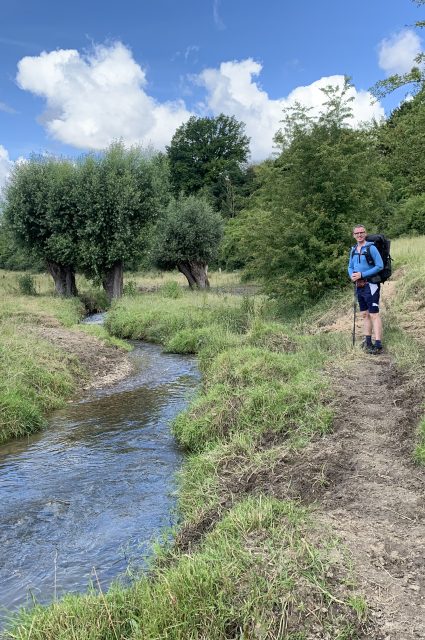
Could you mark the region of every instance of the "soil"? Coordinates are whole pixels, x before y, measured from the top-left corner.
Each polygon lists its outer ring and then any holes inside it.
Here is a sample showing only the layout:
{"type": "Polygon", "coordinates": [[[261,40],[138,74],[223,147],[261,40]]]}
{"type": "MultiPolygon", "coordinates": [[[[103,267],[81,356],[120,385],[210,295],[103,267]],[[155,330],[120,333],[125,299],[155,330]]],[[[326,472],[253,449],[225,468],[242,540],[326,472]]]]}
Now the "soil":
{"type": "Polygon", "coordinates": [[[331,524],[333,530],[350,551],[357,579],[371,607],[377,630],[371,637],[388,640],[425,639],[425,569],[424,552],[425,530],[425,470],[413,464],[412,457],[414,430],[418,420],[420,405],[418,397],[410,397],[411,385],[396,372],[388,355],[369,358],[367,364],[368,384],[364,384],[364,359],[354,364],[348,372],[335,370],[331,372],[338,399],[338,408],[333,434],[320,443],[328,458],[325,470],[327,487],[317,508],[317,516],[326,524],[331,524]]]}
{"type": "Polygon", "coordinates": [[[128,376],[133,369],[127,353],[118,347],[107,345],[96,337],[86,334],[81,331],[68,329],[61,326],[54,320],[49,326],[33,325],[30,329],[32,333],[58,347],[68,355],[75,356],[86,374],[79,380],[78,390],[106,387],[128,376]]]}

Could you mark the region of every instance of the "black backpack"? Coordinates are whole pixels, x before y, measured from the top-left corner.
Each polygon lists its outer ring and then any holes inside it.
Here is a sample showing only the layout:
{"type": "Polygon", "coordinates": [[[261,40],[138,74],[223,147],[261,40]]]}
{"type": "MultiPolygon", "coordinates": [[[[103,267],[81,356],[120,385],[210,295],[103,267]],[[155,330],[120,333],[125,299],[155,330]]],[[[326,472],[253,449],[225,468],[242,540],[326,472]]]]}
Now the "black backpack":
{"type": "MultiPolygon", "coordinates": [[[[366,241],[375,245],[381,256],[384,265],[383,269],[373,276],[367,278],[367,281],[374,284],[382,283],[386,281],[391,277],[392,271],[392,259],[390,253],[390,249],[391,241],[382,234],[370,234],[366,236],[366,241]]],[[[375,264],[370,251],[370,245],[368,245],[365,252],[365,256],[369,266],[374,266],[375,264]]],[[[355,247],[352,250],[352,255],[354,255],[355,247]]]]}
{"type": "MultiPolygon", "coordinates": [[[[392,271],[392,259],[390,253],[390,249],[391,241],[382,234],[370,234],[366,236],[366,241],[374,244],[381,256],[384,266],[382,270],[373,276],[367,278],[368,282],[376,284],[385,282],[391,277],[392,271]]],[[[366,247],[365,257],[370,266],[374,266],[374,262],[369,247],[366,247]]]]}

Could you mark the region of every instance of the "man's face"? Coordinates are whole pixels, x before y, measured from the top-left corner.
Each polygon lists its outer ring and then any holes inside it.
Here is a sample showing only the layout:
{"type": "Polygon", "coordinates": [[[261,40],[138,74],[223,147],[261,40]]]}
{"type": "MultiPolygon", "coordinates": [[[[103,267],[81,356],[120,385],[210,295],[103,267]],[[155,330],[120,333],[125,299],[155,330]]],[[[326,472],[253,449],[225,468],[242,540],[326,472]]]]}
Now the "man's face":
{"type": "Polygon", "coordinates": [[[365,240],[366,232],[365,228],[363,227],[356,227],[353,232],[353,236],[356,240],[359,243],[365,240]]]}

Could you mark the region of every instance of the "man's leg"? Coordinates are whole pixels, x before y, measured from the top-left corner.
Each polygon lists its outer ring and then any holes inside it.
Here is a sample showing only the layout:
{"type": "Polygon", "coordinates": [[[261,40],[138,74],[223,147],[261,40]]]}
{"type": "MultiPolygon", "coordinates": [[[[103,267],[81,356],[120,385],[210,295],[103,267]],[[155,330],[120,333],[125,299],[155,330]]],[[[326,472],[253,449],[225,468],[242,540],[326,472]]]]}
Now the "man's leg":
{"type": "Polygon", "coordinates": [[[370,314],[369,314],[371,322],[371,324],[373,327],[373,331],[375,339],[375,342],[377,339],[380,343],[382,339],[382,321],[379,313],[372,313],[370,314]]]}
{"type": "Polygon", "coordinates": [[[361,314],[360,314],[363,319],[363,331],[366,342],[368,342],[367,338],[371,336],[372,332],[372,324],[371,317],[368,311],[361,311],[361,314]]]}
{"type": "Polygon", "coordinates": [[[382,322],[379,310],[380,285],[374,284],[369,284],[369,287],[371,295],[370,300],[368,300],[368,309],[370,316],[374,334],[375,340],[374,353],[379,353],[382,349],[382,322]]]}

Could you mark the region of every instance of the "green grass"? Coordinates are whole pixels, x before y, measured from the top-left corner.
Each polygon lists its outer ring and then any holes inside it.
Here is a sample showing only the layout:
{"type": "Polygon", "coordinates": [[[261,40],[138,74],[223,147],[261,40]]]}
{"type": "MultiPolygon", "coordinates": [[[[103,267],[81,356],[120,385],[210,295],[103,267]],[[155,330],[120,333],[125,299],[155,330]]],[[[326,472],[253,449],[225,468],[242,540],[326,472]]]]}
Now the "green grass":
{"type": "Polygon", "coordinates": [[[45,425],[45,415],[62,404],[65,398],[69,396],[74,387],[74,377],[79,371],[77,362],[45,341],[36,339],[16,329],[16,325],[0,322],[0,442],[32,433],[45,425]]]}
{"type": "Polygon", "coordinates": [[[290,501],[280,501],[264,497],[250,498],[240,502],[222,518],[192,554],[176,555],[172,548],[164,549],[148,575],[143,576],[127,589],[116,584],[106,594],[92,593],[86,596],[70,595],[48,607],[37,606],[31,611],[22,611],[4,636],[9,639],[20,640],[115,640],[119,639],[223,640],[227,638],[292,639],[309,638],[313,632],[321,637],[355,639],[363,625],[364,611],[359,607],[360,597],[351,586],[351,578],[337,549],[339,545],[330,536],[314,527],[304,509],[290,501]]]}
{"type": "Polygon", "coordinates": [[[86,375],[79,365],[76,359],[60,349],[54,347],[48,342],[31,333],[31,326],[36,325],[55,327],[77,328],[91,334],[112,345],[128,349],[128,344],[117,338],[113,338],[103,328],[78,324],[84,312],[84,307],[79,299],[62,299],[54,296],[50,278],[42,274],[33,275],[36,285],[36,295],[22,295],[19,291],[19,278],[23,275],[15,272],[0,271],[0,294],[2,301],[0,308],[0,443],[35,432],[46,424],[46,417],[52,410],[61,406],[74,390],[76,379],[86,375]]]}
{"type": "Polygon", "coordinates": [[[307,365],[304,351],[286,354],[273,352],[251,346],[229,349],[219,354],[212,363],[205,384],[205,390],[189,409],[181,414],[174,423],[174,431],[180,443],[191,451],[199,451],[232,438],[235,433],[242,432],[257,437],[272,432],[296,439],[326,432],[331,424],[332,413],[322,400],[330,397],[329,390],[323,377],[307,365]]]}
{"type": "Polygon", "coordinates": [[[418,429],[418,442],[415,449],[414,456],[416,462],[422,465],[425,465],[425,418],[423,418],[420,423],[418,429]]]}
{"type": "Polygon", "coordinates": [[[183,330],[194,330],[216,324],[222,329],[238,333],[245,331],[249,322],[250,314],[254,312],[255,303],[253,298],[242,298],[238,296],[196,292],[185,292],[183,296],[177,299],[161,296],[161,292],[145,297],[126,297],[112,306],[106,322],[107,329],[114,335],[123,338],[141,339],[165,345],[167,341],[183,330]]]}
{"type": "Polygon", "coordinates": [[[37,296],[25,296],[19,293],[18,280],[21,274],[0,271],[0,294],[2,298],[2,304],[0,308],[0,442],[32,433],[45,425],[47,413],[60,406],[72,392],[76,375],[81,373],[75,360],[29,332],[30,326],[35,324],[72,326],[81,318],[82,308],[78,300],[63,300],[45,293],[47,286],[46,277],[39,275],[34,276],[36,282],[37,296]]]}
{"type": "MultiPolygon", "coordinates": [[[[142,289],[155,291],[171,283],[175,283],[180,287],[187,288],[188,284],[187,279],[181,273],[176,270],[167,272],[156,270],[134,273],[126,272],[124,279],[124,285],[129,282],[134,282],[137,287],[142,289]]],[[[240,285],[240,273],[236,272],[232,273],[218,271],[214,272],[209,272],[209,278],[212,289],[221,288],[231,289],[240,285]]]]}
{"type": "Polygon", "coordinates": [[[97,338],[106,344],[126,351],[130,351],[133,349],[132,345],[128,342],[124,340],[111,335],[107,331],[102,325],[90,324],[78,324],[78,330],[82,331],[97,338]]]}
{"type": "MultiPolygon", "coordinates": [[[[417,405],[425,400],[425,299],[425,237],[415,237],[396,240],[392,253],[397,267],[402,274],[396,282],[396,294],[391,303],[386,325],[390,350],[400,371],[407,375],[409,380],[409,391],[414,398],[417,405]]],[[[424,418],[417,429],[418,436],[413,455],[415,460],[418,464],[425,465],[425,435],[424,418]]]]}
{"type": "Polygon", "coordinates": [[[177,298],[169,297],[169,287],[154,294],[126,296],[111,307],[106,328],[120,338],[140,338],[162,344],[167,351],[197,354],[204,376],[202,388],[193,404],[177,418],[173,427],[180,443],[190,452],[179,479],[179,511],[184,523],[181,535],[188,526],[194,528],[196,544],[190,553],[180,553],[178,544],[159,551],[148,575],[137,580],[128,590],[115,584],[105,595],[67,596],[62,602],[21,613],[8,638],[56,639],[161,638],[286,638],[296,640],[309,637],[313,625],[331,638],[355,638],[364,618],[359,613],[360,596],[351,590],[346,560],[334,552],[337,544],[313,528],[303,509],[291,502],[275,500],[265,495],[247,496],[245,486],[238,490],[238,478],[248,479],[251,474],[270,472],[284,452],[298,449],[330,429],[332,421],[332,393],[321,371],[328,360],[346,356],[350,349],[349,338],[330,335],[300,335],[294,328],[269,317],[264,299],[186,291],[177,298]],[[213,514],[208,533],[204,534],[199,524],[210,509],[213,514]],[[338,572],[331,569],[331,556],[340,557],[338,572]],[[232,496],[226,483],[230,479],[234,484],[232,496]],[[339,578],[329,581],[328,574],[339,578]]]}

